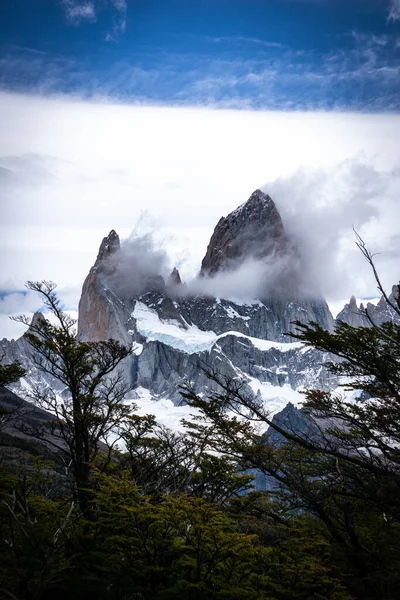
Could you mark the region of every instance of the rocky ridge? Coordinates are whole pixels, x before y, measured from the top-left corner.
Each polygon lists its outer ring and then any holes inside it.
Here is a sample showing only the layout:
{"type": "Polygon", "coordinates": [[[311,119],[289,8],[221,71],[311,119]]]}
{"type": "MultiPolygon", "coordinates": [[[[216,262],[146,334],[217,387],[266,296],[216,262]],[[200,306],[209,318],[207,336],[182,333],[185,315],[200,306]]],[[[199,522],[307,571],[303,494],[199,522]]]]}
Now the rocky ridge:
{"type": "Polygon", "coordinates": [[[389,303],[383,295],[376,304],[369,302],[365,305],[361,302],[359,307],[354,296],[351,297],[349,303],[345,305],[336,318],[336,322],[341,321],[355,327],[367,327],[371,326],[371,322],[380,326],[383,322],[388,321],[400,322],[400,318],[397,313],[393,310],[392,306],[397,306],[397,300],[399,296],[399,286],[395,285],[388,296],[389,303]]]}
{"type": "MultiPolygon", "coordinates": [[[[249,393],[255,393],[257,385],[275,387],[289,386],[293,389],[311,385],[329,387],[333,383],[320,365],[322,359],[319,353],[301,350],[297,344],[291,344],[286,332],[293,330],[293,320],[316,321],[325,328],[332,329],[333,320],[326,302],[321,298],[296,298],[296,284],[294,276],[292,289],[285,294],[271,293],[269,298],[241,301],[203,296],[190,297],[181,292],[182,281],[176,268],[167,280],[136,296],[124,297],[113,289],[112,265],[117,263],[109,258],[121,250],[114,230],[102,243],[97,260],[84,283],[79,308],[79,322],[78,335],[86,341],[113,337],[125,344],[134,344],[135,351],[123,367],[132,387],[144,387],[155,395],[169,398],[180,403],[179,385],[189,379],[199,391],[211,385],[204,373],[205,365],[216,366],[222,374],[246,379],[249,393]],[[269,346],[260,342],[271,341],[269,346]]],[[[212,236],[202,263],[200,277],[214,276],[223,271],[229,271],[245,260],[270,261],[292,257],[296,266],[298,256],[285,231],[281,217],[272,199],[258,189],[243,205],[219,221],[212,236]]]]}
{"type": "MultiPolygon", "coordinates": [[[[200,278],[211,277],[236,268],[242,261],[253,260],[269,265],[275,261],[288,267],[282,274],[285,285],[279,279],[270,294],[247,300],[220,298],[203,295],[191,296],[184,293],[184,285],[176,268],[166,280],[154,273],[138,286],[140,293],[129,295],[118,284],[118,266],[122,250],[118,234],[113,230],[102,241],[96,260],[83,285],[79,307],[78,338],[87,342],[113,338],[128,346],[133,346],[133,353],[121,365],[134,397],[144,389],[155,399],[167,398],[178,404],[182,402],[178,387],[189,380],[197,392],[206,392],[215,385],[205,376],[204,367],[211,366],[224,375],[239,378],[245,382],[244,392],[258,394],[272,406],[284,407],[289,398],[301,402],[300,389],[315,387],[331,390],[338,382],[322,367],[326,357],[315,350],[303,348],[298,342],[293,343],[287,333],[294,330],[293,321],[315,321],[323,328],[333,330],[334,322],[326,302],[320,297],[309,298],[301,295],[299,283],[299,253],[287,235],[280,215],[272,199],[257,189],[244,204],[218,222],[202,262],[200,278]]],[[[23,385],[32,386],[42,378],[33,365],[27,340],[23,337],[16,341],[2,340],[1,347],[7,361],[18,359],[28,366],[28,375],[23,385]]],[[[363,325],[362,315],[357,314],[355,298],[340,313],[342,320],[363,325]]],[[[382,300],[373,310],[383,319],[390,309],[382,300]]],[[[57,388],[57,382],[45,382],[57,388]]]]}

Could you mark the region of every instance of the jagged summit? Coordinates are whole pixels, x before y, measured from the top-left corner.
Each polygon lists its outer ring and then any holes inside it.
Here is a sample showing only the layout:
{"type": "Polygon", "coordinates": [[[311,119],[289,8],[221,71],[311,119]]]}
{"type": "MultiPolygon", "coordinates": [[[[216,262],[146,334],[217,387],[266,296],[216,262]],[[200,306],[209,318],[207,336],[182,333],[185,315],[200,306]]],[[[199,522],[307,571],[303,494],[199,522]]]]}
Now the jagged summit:
{"type": "Polygon", "coordinates": [[[350,298],[349,304],[348,302],[336,317],[337,322],[341,321],[355,327],[364,326],[364,327],[370,325],[364,311],[364,305],[362,304],[358,307],[356,299],[354,295],[350,298]]]}
{"type": "Polygon", "coordinates": [[[221,270],[230,270],[247,258],[261,259],[270,255],[287,253],[291,251],[291,246],[280,215],[271,197],[257,188],[247,201],[232,212],[226,217],[222,217],[215,228],[201,265],[201,275],[213,275],[221,270]]]}
{"type": "Polygon", "coordinates": [[[342,321],[352,326],[358,327],[362,326],[367,327],[371,326],[371,320],[375,325],[379,325],[386,321],[391,321],[399,323],[400,319],[393,306],[397,307],[397,300],[399,293],[399,287],[394,285],[388,298],[389,302],[382,295],[376,305],[370,302],[367,303],[366,307],[361,303],[359,309],[356,300],[354,296],[351,297],[349,304],[345,305],[336,318],[337,322],[342,321]]]}
{"type": "Polygon", "coordinates": [[[100,246],[95,265],[96,266],[100,263],[105,261],[110,255],[114,254],[120,250],[120,239],[116,231],[112,229],[108,235],[109,236],[104,237],[100,246]]]}
{"type": "Polygon", "coordinates": [[[182,282],[179,271],[176,267],[174,267],[168,278],[166,286],[173,286],[180,285],[183,283],[182,282]]]}
{"type": "Polygon", "coordinates": [[[266,194],[259,189],[256,189],[251,195],[248,200],[244,202],[227,216],[238,215],[244,211],[245,212],[256,210],[264,210],[268,206],[275,207],[274,201],[272,199],[268,194],[266,194]]]}

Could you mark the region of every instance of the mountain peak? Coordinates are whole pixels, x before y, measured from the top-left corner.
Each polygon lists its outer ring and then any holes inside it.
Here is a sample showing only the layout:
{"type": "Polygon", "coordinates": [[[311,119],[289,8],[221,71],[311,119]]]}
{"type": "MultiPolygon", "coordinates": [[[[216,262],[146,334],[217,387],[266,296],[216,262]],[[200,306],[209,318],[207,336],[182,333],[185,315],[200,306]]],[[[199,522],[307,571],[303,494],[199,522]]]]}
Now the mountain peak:
{"type": "Polygon", "coordinates": [[[110,255],[114,254],[120,250],[120,240],[118,235],[115,230],[112,229],[108,235],[109,236],[104,237],[101,243],[95,264],[95,266],[107,259],[110,255]]]}
{"type": "Polygon", "coordinates": [[[272,199],[268,194],[266,194],[259,189],[256,189],[251,195],[247,201],[242,204],[230,214],[232,215],[238,215],[244,212],[248,213],[249,211],[258,210],[264,211],[269,205],[275,207],[274,201],[272,199]]]}
{"type": "Polygon", "coordinates": [[[167,282],[167,286],[173,286],[180,285],[183,283],[182,282],[179,271],[176,267],[174,267],[168,278],[167,282]]]}
{"type": "Polygon", "coordinates": [[[254,258],[258,260],[275,254],[289,251],[290,247],[289,240],[283,226],[281,217],[271,197],[258,189],[251,194],[248,200],[232,212],[226,217],[222,217],[215,228],[201,266],[201,275],[207,274],[212,275],[221,270],[229,270],[247,258],[254,258]]]}

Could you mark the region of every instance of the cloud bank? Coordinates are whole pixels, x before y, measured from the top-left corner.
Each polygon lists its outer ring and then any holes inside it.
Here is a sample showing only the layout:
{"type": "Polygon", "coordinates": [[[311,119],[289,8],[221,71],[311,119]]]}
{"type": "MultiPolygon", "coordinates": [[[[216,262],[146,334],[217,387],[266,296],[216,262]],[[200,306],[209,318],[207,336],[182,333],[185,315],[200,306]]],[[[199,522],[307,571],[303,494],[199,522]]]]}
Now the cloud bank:
{"type": "MultiPolygon", "coordinates": [[[[354,229],[360,234],[376,257],[376,264],[388,290],[399,280],[400,248],[400,207],[398,200],[400,193],[400,171],[380,170],[360,156],[340,163],[330,170],[302,168],[289,177],[279,178],[265,185],[263,190],[275,200],[294,248],[293,252],[260,260],[250,256],[230,264],[227,269],[213,276],[189,276],[185,281],[185,285],[176,289],[175,294],[182,296],[207,295],[217,297],[246,299],[267,297],[272,294],[285,296],[316,297],[323,295],[334,301],[345,299],[353,293],[364,298],[376,295],[376,286],[371,270],[356,246],[354,229]]],[[[123,244],[120,256],[116,257],[114,267],[117,272],[117,288],[130,296],[152,287],[161,287],[156,276],[161,275],[166,279],[174,263],[167,253],[169,243],[156,242],[154,230],[143,237],[135,233],[123,244]]]]}
{"type": "MultiPolygon", "coordinates": [[[[354,245],[352,226],[357,228],[373,251],[381,252],[377,259],[386,286],[398,281],[400,162],[398,158],[398,140],[400,136],[400,116],[363,114],[262,112],[128,106],[61,99],[55,99],[0,93],[0,117],[3,124],[0,133],[0,248],[1,262],[0,289],[19,292],[27,279],[50,279],[58,283],[68,308],[76,308],[83,281],[94,262],[101,240],[113,228],[126,240],[144,209],[160,221],[153,228],[155,250],[167,250],[168,258],[159,262],[163,276],[176,264],[186,282],[194,279],[216,223],[245,201],[256,188],[262,186],[273,197],[288,229],[300,242],[327,299],[376,295],[376,286],[354,245]]],[[[252,278],[243,272],[243,282],[252,278]]]]}

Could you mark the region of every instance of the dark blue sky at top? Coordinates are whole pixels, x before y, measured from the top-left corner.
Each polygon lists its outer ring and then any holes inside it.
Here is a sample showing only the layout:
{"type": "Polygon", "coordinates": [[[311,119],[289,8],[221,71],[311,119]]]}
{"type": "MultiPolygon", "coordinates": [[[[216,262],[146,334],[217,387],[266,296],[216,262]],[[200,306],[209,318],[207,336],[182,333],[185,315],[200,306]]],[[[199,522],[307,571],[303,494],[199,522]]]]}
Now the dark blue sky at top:
{"type": "Polygon", "coordinates": [[[47,0],[0,0],[0,89],[45,94],[71,94],[92,98],[109,98],[136,103],[172,105],[205,105],[221,107],[264,109],[346,109],[368,111],[400,111],[400,20],[388,19],[390,8],[398,4],[400,17],[400,0],[126,0],[47,0]]]}

